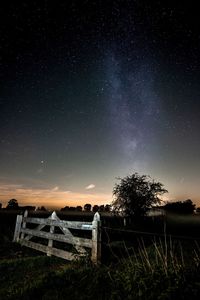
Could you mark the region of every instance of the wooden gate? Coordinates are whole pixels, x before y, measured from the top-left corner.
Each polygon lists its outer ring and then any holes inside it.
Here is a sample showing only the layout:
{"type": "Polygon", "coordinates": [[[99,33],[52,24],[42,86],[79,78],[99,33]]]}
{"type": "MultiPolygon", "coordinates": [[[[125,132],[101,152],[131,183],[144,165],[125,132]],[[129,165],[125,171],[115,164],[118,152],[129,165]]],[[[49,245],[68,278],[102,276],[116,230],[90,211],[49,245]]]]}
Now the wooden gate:
{"type": "Polygon", "coordinates": [[[101,233],[100,226],[101,222],[99,212],[95,213],[94,217],[92,222],[68,221],[60,220],[56,213],[57,212],[53,212],[50,217],[46,218],[38,218],[28,217],[28,211],[25,211],[24,216],[20,215],[17,215],[14,237],[13,241],[18,242],[22,245],[41,251],[45,253],[49,256],[54,255],[68,260],[72,260],[87,255],[86,248],[91,248],[91,259],[94,264],[100,263],[101,257],[101,233]],[[78,232],[78,230],[88,230],[92,231],[92,239],[74,236],[70,230],[72,229],[78,232]],[[53,247],[53,241],[62,242],[73,245],[73,252],[71,252],[53,247]],[[48,240],[48,245],[44,245],[34,241],[30,241],[34,237],[40,238],[48,240]],[[27,228],[27,223],[35,224],[39,225],[33,229],[27,228]],[[43,230],[47,225],[49,228],[49,232],[43,231],[43,230]],[[62,233],[55,233],[56,226],[62,233]]]}

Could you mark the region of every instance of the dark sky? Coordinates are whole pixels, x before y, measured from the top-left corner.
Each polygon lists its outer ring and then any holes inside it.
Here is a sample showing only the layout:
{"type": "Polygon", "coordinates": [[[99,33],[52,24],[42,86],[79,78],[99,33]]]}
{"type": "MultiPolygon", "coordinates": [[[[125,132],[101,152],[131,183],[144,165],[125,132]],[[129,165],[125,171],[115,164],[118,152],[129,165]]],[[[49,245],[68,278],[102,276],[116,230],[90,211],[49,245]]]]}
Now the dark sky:
{"type": "Polygon", "coordinates": [[[199,10],[192,1],[185,2],[179,1],[49,1],[10,1],[0,12],[0,201],[5,204],[10,198],[17,198],[20,203],[53,206],[75,205],[89,202],[94,204],[110,202],[113,187],[117,177],[122,177],[135,172],[148,175],[163,183],[169,192],[164,199],[181,200],[190,198],[200,206],[199,190],[200,182],[200,141],[199,136],[200,118],[200,31],[199,10]]]}

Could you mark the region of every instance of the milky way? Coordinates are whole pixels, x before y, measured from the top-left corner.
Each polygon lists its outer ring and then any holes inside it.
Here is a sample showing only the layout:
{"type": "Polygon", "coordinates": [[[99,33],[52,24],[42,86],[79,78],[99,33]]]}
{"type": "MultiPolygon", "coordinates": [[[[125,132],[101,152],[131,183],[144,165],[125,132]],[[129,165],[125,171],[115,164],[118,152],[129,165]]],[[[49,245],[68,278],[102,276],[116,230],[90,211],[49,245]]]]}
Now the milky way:
{"type": "Polygon", "coordinates": [[[124,65],[130,63],[127,58],[116,59],[114,54],[109,54],[107,58],[106,72],[106,76],[108,84],[107,91],[108,108],[110,113],[110,120],[113,133],[113,137],[116,137],[116,144],[127,163],[131,164],[132,168],[142,166],[143,168],[148,165],[148,160],[151,156],[151,145],[156,142],[156,133],[155,128],[159,122],[162,114],[160,100],[156,94],[154,85],[155,75],[155,67],[152,63],[144,62],[134,68],[134,62],[131,63],[131,68],[124,65]]]}

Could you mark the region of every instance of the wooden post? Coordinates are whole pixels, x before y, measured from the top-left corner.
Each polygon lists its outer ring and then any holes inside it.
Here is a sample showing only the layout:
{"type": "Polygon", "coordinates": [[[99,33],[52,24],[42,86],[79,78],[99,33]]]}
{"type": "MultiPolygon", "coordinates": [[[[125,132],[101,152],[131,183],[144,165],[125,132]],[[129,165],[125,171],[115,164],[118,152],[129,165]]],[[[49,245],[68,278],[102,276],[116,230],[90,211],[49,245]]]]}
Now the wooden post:
{"type": "MultiPolygon", "coordinates": [[[[57,216],[55,211],[54,211],[51,216],[50,219],[55,220],[57,219],[57,216]]],[[[52,248],[53,246],[53,241],[54,240],[50,239],[48,241],[48,247],[52,248]]],[[[52,233],[54,233],[55,226],[51,225],[50,228],[50,233],[54,234],[52,233]]],[[[47,256],[51,256],[51,250],[50,248],[47,252],[47,256]]]]}
{"type": "Polygon", "coordinates": [[[96,212],[93,219],[92,226],[92,248],[91,259],[94,264],[100,264],[101,260],[101,228],[100,214],[97,212],[96,212]]]}
{"type": "Polygon", "coordinates": [[[13,242],[18,242],[20,237],[21,225],[23,216],[21,215],[17,215],[15,230],[14,235],[13,242]]]}
{"type": "MultiPolygon", "coordinates": [[[[22,227],[24,230],[26,227],[26,222],[27,221],[23,220],[22,227]]],[[[24,213],[24,218],[27,218],[28,214],[28,210],[27,209],[24,213]]],[[[24,233],[21,234],[21,239],[24,239],[24,233]]]]}

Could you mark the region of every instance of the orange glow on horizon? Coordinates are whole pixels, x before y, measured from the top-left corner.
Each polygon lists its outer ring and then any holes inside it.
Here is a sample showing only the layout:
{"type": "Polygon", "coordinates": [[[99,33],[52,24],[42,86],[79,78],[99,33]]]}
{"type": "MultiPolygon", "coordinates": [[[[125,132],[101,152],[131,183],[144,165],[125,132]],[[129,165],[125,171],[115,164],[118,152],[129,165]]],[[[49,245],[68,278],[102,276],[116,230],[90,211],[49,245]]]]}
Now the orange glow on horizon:
{"type": "Polygon", "coordinates": [[[20,206],[30,205],[34,206],[38,206],[53,207],[61,208],[65,206],[76,206],[80,205],[82,206],[87,203],[89,203],[92,205],[110,204],[112,200],[112,194],[97,193],[93,192],[88,193],[88,192],[83,193],[67,191],[60,190],[57,186],[52,189],[47,189],[25,188],[19,185],[15,185],[9,184],[11,185],[4,185],[0,187],[0,196],[1,202],[4,208],[6,206],[8,201],[13,198],[17,199],[20,206]]]}

